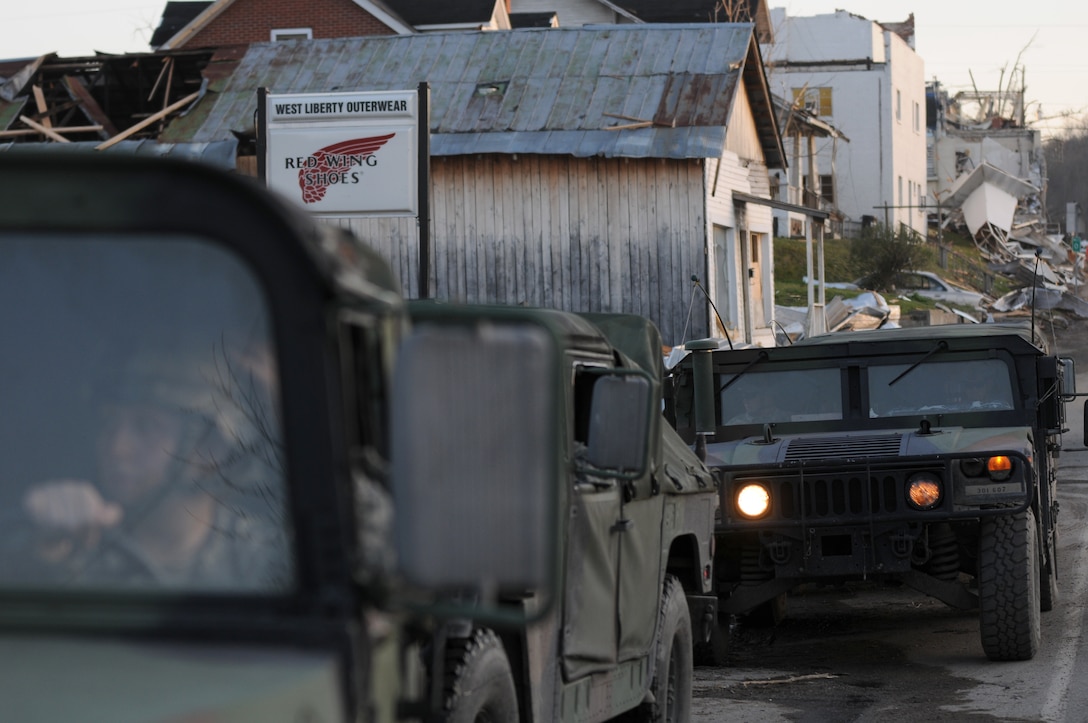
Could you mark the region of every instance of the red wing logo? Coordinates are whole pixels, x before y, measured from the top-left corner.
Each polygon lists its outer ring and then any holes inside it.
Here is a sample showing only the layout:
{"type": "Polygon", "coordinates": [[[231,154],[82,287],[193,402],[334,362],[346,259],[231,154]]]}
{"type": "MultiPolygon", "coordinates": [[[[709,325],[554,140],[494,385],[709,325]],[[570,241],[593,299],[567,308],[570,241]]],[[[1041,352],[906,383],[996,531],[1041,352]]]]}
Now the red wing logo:
{"type": "Polygon", "coordinates": [[[324,196],[328,187],[338,182],[341,174],[354,167],[365,164],[366,159],[373,154],[395,136],[395,132],[385,135],[344,141],[333,144],[314,152],[309,163],[299,170],[299,185],[301,189],[303,202],[308,204],[320,201],[324,196]]]}

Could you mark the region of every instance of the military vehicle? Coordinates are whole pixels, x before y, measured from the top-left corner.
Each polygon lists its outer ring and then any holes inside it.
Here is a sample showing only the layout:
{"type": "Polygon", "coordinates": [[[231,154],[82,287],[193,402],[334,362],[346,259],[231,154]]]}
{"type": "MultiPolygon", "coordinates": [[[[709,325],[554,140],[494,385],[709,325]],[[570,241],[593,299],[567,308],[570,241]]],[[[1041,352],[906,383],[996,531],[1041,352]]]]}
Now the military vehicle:
{"type": "MultiPolygon", "coordinates": [[[[434,638],[445,645],[443,711],[450,721],[605,721],[629,711],[629,719],[644,721],[685,721],[691,713],[693,645],[708,639],[717,616],[712,584],[713,531],[718,502],[716,486],[708,470],[665,421],[660,409],[663,362],[660,334],[645,318],[621,314],[576,314],[414,302],[410,308],[414,329],[448,329],[452,323],[479,324],[481,319],[533,312],[549,319],[561,330],[564,386],[559,405],[567,412],[556,441],[566,466],[561,506],[563,547],[559,598],[553,611],[531,628],[510,630],[473,622],[448,622],[434,638]],[[631,384],[644,391],[619,420],[600,417],[597,406],[631,384]],[[594,440],[609,426],[619,432],[607,446],[594,440]]],[[[506,590],[499,599],[527,616],[538,603],[526,591],[506,590]]]]}
{"type": "MultiPolygon", "coordinates": [[[[639,720],[686,720],[691,694],[692,615],[700,632],[714,619],[710,568],[716,496],[707,470],[660,417],[660,340],[644,327],[630,359],[586,318],[549,311],[420,304],[411,320],[389,267],[355,238],[317,222],[248,179],[192,164],[122,154],[0,153],[0,313],[7,336],[0,366],[3,453],[0,470],[0,675],[5,681],[5,716],[15,720],[368,720],[602,720],[627,709],[639,720]]],[[[630,319],[612,319],[621,342],[630,319]]]]}
{"type": "Polygon", "coordinates": [[[1065,403],[1075,395],[1072,361],[1051,355],[1030,329],[998,323],[835,333],[776,348],[718,349],[713,339],[686,345],[690,353],[672,372],[666,415],[721,479],[721,516],[717,526],[716,582],[723,624],[732,615],[751,615],[768,622],[782,614],[786,593],[800,585],[880,580],[899,581],[954,607],[979,610],[982,649],[993,660],[1025,660],[1034,657],[1040,642],[1040,612],[1052,609],[1058,594],[1056,458],[1061,448],[1065,403]]]}
{"type": "MultiPolygon", "coordinates": [[[[431,709],[415,624],[464,613],[522,624],[485,589],[465,605],[451,604],[450,589],[532,587],[547,611],[555,595],[560,466],[553,431],[560,422],[560,335],[546,323],[521,317],[479,328],[455,326],[439,340],[412,335],[398,287],[385,264],[355,240],[298,212],[252,181],[196,165],[122,154],[0,153],[0,316],[6,334],[0,366],[3,453],[0,460],[0,674],[4,684],[4,717],[13,720],[421,721],[431,709]],[[441,366],[454,345],[461,367],[446,367],[442,376],[409,378],[396,370],[441,366]],[[450,516],[444,493],[473,499],[450,516]],[[517,404],[477,404],[491,394],[517,400],[517,404]]],[[[615,423],[609,404],[627,402],[622,389],[595,411],[615,423]]]]}

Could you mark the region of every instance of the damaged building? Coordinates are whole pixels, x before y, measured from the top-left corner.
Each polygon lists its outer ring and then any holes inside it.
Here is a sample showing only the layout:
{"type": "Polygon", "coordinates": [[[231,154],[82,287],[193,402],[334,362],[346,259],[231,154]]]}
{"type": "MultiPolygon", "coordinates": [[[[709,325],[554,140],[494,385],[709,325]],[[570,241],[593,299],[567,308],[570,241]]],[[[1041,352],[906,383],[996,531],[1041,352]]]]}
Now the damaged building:
{"type": "Polygon", "coordinates": [[[972,239],[987,263],[988,270],[1011,278],[1020,287],[1045,289],[1044,293],[1025,294],[1021,288],[996,300],[991,308],[997,312],[1011,312],[1035,302],[1037,308],[1065,308],[1079,315],[1087,315],[1079,295],[1085,281],[1083,254],[1074,252],[1059,225],[1050,223],[1046,213],[1046,163],[1041,132],[1029,125],[1022,81],[1024,68],[1016,66],[1001,91],[972,90],[949,94],[937,80],[927,84],[927,158],[929,219],[940,235],[950,228],[972,239]]]}
{"type": "Polygon", "coordinates": [[[237,138],[202,144],[161,144],[157,139],[167,124],[196,104],[204,96],[209,82],[233,70],[244,48],[113,55],[102,54],[86,57],[58,57],[55,53],[33,58],[0,61],[0,150],[15,150],[45,141],[58,148],[111,150],[192,158],[233,169],[237,152],[237,138]]]}

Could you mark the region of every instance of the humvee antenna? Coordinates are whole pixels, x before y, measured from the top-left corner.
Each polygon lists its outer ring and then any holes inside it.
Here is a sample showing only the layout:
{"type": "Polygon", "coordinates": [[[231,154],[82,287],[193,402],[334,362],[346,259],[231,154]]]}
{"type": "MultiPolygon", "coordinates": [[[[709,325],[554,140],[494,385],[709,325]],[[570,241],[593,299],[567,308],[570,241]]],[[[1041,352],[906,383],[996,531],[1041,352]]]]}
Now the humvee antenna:
{"type": "Polygon", "coordinates": [[[771,323],[775,324],[785,337],[789,344],[789,345],[793,345],[793,341],[790,337],[788,333],[777,319],[773,319],[771,323]]]}
{"type": "Polygon", "coordinates": [[[1041,255],[1041,248],[1036,246],[1035,253],[1035,263],[1033,271],[1031,310],[1031,321],[1032,341],[1034,342],[1036,338],[1036,328],[1035,324],[1036,306],[1036,292],[1038,280],[1038,271],[1041,255]]]}
{"type": "Polygon", "coordinates": [[[691,279],[694,284],[691,301],[689,305],[688,317],[682,338],[686,338],[688,322],[690,322],[691,312],[695,296],[695,289],[700,289],[712,307],[731,350],[733,350],[733,345],[725,325],[713,301],[701,285],[697,275],[692,275],[691,279]]]}

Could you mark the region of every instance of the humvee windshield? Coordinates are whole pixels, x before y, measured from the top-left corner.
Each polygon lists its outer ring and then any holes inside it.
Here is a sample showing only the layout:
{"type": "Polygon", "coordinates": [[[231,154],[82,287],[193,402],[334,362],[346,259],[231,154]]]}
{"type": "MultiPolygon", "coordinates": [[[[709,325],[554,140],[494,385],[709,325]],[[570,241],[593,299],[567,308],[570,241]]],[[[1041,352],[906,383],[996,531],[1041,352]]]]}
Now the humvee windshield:
{"type": "Polygon", "coordinates": [[[290,589],[294,576],[279,409],[279,383],[267,302],[252,271],[230,251],[196,238],[44,234],[0,235],[0,326],[5,332],[0,360],[0,437],[5,441],[0,463],[0,588],[67,588],[204,593],[266,593],[290,589]]]}
{"type": "MultiPolygon", "coordinates": [[[[868,365],[863,368],[862,378],[867,381],[870,418],[892,417],[944,413],[1011,410],[1015,408],[1012,380],[1006,363],[999,359],[961,359],[951,361],[927,361],[920,365],[906,364],[868,365]]],[[[723,425],[843,420],[843,368],[826,368],[752,370],[738,375],[721,375],[718,382],[723,425]]]]}
{"type": "Polygon", "coordinates": [[[724,425],[832,420],[843,419],[840,368],[827,369],[807,369],[749,372],[736,376],[723,374],[720,379],[721,390],[720,394],[724,425]]]}
{"type": "Polygon", "coordinates": [[[868,374],[869,382],[870,418],[983,410],[1014,410],[1014,401],[1012,384],[1007,364],[998,359],[975,359],[947,362],[929,361],[907,372],[910,365],[904,364],[871,367],[868,374]]]}

